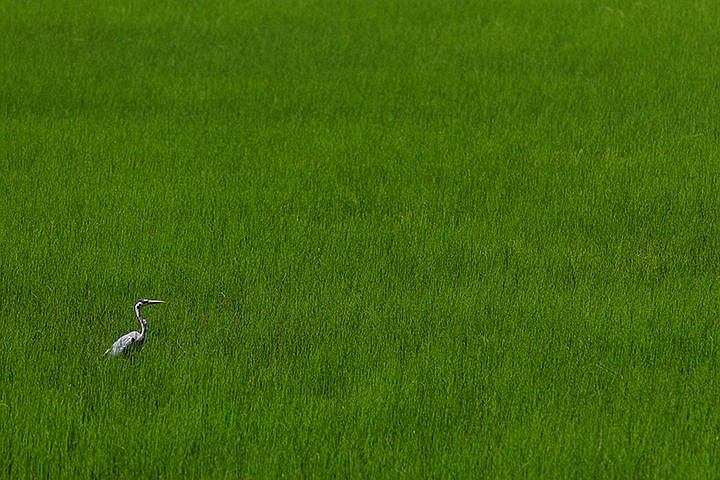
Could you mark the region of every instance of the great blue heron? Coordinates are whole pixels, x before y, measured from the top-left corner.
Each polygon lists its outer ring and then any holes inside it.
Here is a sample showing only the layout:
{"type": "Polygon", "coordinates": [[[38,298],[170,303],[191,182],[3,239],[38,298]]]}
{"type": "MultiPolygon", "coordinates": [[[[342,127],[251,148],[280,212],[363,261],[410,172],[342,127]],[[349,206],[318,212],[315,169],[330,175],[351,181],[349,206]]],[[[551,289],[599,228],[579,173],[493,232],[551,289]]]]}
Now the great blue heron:
{"type": "Polygon", "coordinates": [[[134,351],[139,351],[142,347],[146,339],[148,331],[147,323],[139,310],[143,307],[149,305],[165,303],[164,301],[159,300],[139,299],[134,308],[138,319],[141,324],[141,332],[133,331],[121,337],[115,342],[111,348],[105,351],[105,356],[109,356],[114,357],[123,354],[127,355],[134,351]]]}

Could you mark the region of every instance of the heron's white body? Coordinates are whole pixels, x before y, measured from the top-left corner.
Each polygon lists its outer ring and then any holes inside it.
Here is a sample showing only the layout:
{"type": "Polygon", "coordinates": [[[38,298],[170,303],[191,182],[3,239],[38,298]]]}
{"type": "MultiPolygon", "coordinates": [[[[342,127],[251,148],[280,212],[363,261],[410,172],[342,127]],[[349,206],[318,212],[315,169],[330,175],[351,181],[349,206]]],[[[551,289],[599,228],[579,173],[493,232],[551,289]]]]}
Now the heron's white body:
{"type": "Polygon", "coordinates": [[[128,354],[133,351],[138,351],[141,349],[144,342],[144,338],[142,338],[140,333],[136,331],[133,331],[121,337],[113,344],[111,348],[105,351],[105,355],[114,356],[122,354],[128,354]]]}
{"type": "Polygon", "coordinates": [[[140,312],[140,308],[149,305],[163,303],[163,301],[157,300],[153,300],[141,299],[136,303],[135,308],[136,315],[141,324],[141,332],[133,331],[121,337],[113,344],[111,348],[105,351],[105,355],[113,357],[123,354],[127,355],[133,352],[141,350],[144,343],[147,337],[148,329],[147,323],[140,312]]]}

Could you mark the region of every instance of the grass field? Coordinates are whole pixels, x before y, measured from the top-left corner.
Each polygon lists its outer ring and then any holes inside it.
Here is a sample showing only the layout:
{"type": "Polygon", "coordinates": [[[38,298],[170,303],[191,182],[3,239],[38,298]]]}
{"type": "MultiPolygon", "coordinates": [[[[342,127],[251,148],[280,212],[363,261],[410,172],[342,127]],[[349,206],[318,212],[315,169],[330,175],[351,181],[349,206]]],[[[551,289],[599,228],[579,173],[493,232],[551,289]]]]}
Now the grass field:
{"type": "Polygon", "coordinates": [[[201,2],[0,1],[0,326],[0,478],[712,478],[720,470],[719,263],[720,255],[719,2],[708,0],[666,2],[538,0],[466,1],[436,0],[201,2]],[[131,306],[142,296],[168,302],[145,310],[151,333],[143,351],[132,359],[106,360],[101,354],[121,335],[138,328],[131,306]]]}

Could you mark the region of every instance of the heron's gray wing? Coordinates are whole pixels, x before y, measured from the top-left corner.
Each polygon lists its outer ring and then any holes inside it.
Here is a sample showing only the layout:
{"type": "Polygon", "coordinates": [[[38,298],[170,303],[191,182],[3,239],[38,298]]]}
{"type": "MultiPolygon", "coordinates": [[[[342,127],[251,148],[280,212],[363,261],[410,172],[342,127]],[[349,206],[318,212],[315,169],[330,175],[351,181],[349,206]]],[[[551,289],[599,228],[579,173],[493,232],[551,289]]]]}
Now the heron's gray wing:
{"type": "Polygon", "coordinates": [[[137,331],[133,331],[121,337],[115,342],[110,350],[106,354],[110,354],[111,356],[115,356],[127,350],[136,340],[140,335],[137,331]]]}

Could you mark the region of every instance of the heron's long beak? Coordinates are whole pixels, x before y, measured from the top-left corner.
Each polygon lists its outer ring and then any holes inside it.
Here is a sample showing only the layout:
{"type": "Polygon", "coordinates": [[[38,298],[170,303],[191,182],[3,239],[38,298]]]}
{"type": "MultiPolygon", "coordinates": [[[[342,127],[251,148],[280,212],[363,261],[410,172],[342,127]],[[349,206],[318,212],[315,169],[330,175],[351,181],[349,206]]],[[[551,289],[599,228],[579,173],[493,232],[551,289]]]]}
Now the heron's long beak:
{"type": "Polygon", "coordinates": [[[164,301],[160,300],[147,300],[147,304],[160,304],[165,303],[164,301]]]}

